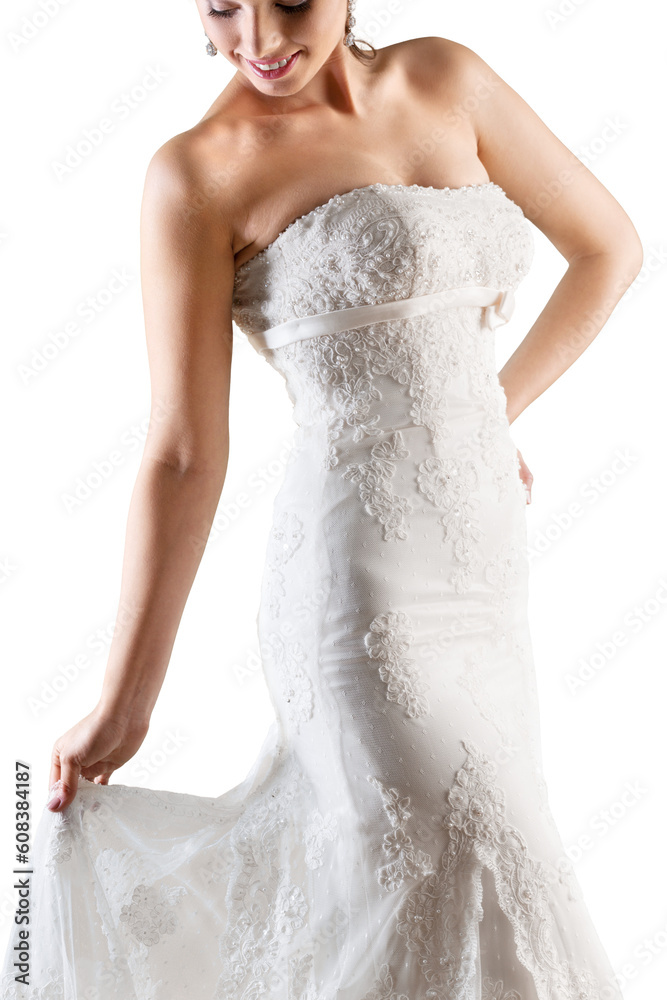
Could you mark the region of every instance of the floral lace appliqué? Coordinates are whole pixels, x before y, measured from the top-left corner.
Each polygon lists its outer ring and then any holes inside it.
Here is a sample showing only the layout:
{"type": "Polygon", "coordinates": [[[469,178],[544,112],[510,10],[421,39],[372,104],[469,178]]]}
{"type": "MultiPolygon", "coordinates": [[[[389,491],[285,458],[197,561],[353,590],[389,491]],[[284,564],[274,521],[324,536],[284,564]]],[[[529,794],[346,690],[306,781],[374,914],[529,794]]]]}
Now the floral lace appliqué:
{"type": "Polygon", "coordinates": [[[276,631],[269,635],[269,654],[271,662],[275,667],[278,681],[282,691],[282,699],[288,719],[297,734],[302,724],[307,722],[312,718],[314,710],[314,695],[312,682],[305,671],[303,665],[306,661],[306,654],[299,641],[290,641],[276,631]]]}
{"type": "Polygon", "coordinates": [[[271,575],[269,581],[270,595],[268,601],[269,612],[274,619],[280,615],[282,603],[286,595],[285,586],[285,565],[294,555],[304,540],[303,523],[295,513],[288,511],[283,511],[277,517],[273,524],[271,531],[271,547],[267,565],[271,575]]]}
{"type": "Polygon", "coordinates": [[[376,776],[368,775],[368,781],[381,793],[384,809],[392,827],[391,832],[384,835],[382,847],[388,859],[387,864],[379,868],[377,874],[379,885],[391,892],[400,887],[406,878],[416,878],[434,873],[432,858],[427,853],[415,848],[406,828],[407,822],[412,815],[409,797],[400,798],[397,788],[386,788],[376,776]]]}
{"type": "Polygon", "coordinates": [[[394,991],[394,980],[388,964],[384,962],[379,971],[379,975],[371,989],[365,993],[361,1000],[410,1000],[405,994],[399,994],[394,991]]]}
{"type": "Polygon", "coordinates": [[[365,644],[371,659],[379,661],[379,674],[381,679],[387,686],[387,699],[404,707],[407,715],[414,718],[423,716],[429,712],[428,702],[426,697],[427,685],[415,666],[415,662],[408,655],[413,638],[413,627],[410,617],[403,611],[391,612],[376,615],[370,625],[370,630],[365,636],[365,644]]]}
{"type": "Polygon", "coordinates": [[[76,836],[71,820],[72,816],[69,810],[53,813],[52,828],[45,865],[45,869],[52,877],[56,875],[56,867],[67,863],[72,857],[72,852],[76,836]]]}
{"type": "Polygon", "coordinates": [[[296,930],[302,926],[308,906],[302,889],[296,885],[281,886],[277,894],[275,912],[275,927],[277,940],[281,942],[287,942],[291,940],[296,930]]]}
{"type": "Polygon", "coordinates": [[[511,923],[519,959],[532,975],[540,998],[576,997],[580,1000],[603,1000],[602,987],[586,971],[576,969],[559,956],[556,946],[559,936],[550,905],[552,887],[559,881],[559,874],[552,866],[531,856],[525,838],[507,819],[504,790],[496,783],[498,765],[469,740],[460,741],[467,755],[446,795],[446,810],[442,821],[450,836],[437,873],[422,880],[406,898],[397,917],[397,930],[404,938],[408,949],[417,953],[432,995],[473,996],[478,948],[477,924],[482,918],[481,865],[492,870],[500,904],[511,923]]]}
{"type": "Polygon", "coordinates": [[[494,980],[488,977],[484,977],[482,984],[482,1000],[524,1000],[516,990],[505,990],[502,980],[494,980]]]}
{"type": "Polygon", "coordinates": [[[391,489],[391,482],[396,470],[395,462],[408,456],[408,451],[404,444],[400,431],[395,431],[389,440],[378,442],[372,447],[370,460],[365,463],[348,465],[343,477],[359,483],[359,494],[367,512],[378,519],[382,525],[384,540],[406,539],[408,534],[404,516],[412,510],[412,504],[409,499],[393,493],[391,489]]]}
{"type": "Polygon", "coordinates": [[[126,923],[133,936],[142,944],[150,947],[157,944],[163,935],[176,933],[179,924],[173,908],[175,899],[186,892],[185,887],[176,887],[172,890],[168,890],[163,886],[156,887],[142,883],[135,888],[130,902],[121,908],[119,920],[126,923]]]}
{"type": "Polygon", "coordinates": [[[45,985],[37,987],[18,982],[17,983],[13,974],[5,974],[2,978],[2,1000],[65,1000],[65,983],[63,975],[58,972],[53,968],[49,968],[46,972],[49,980],[45,985]]]}
{"type": "Polygon", "coordinates": [[[520,483],[518,454],[512,441],[505,432],[506,428],[506,417],[497,415],[489,411],[479,432],[480,444],[480,453],[483,461],[492,471],[493,479],[497,492],[497,498],[499,502],[505,498],[513,485],[517,487],[520,483]]]}
{"type": "Polygon", "coordinates": [[[525,555],[515,542],[505,542],[491,559],[487,561],[484,570],[486,579],[494,588],[492,599],[495,609],[494,629],[492,637],[494,641],[499,643],[506,640],[512,632],[510,617],[513,605],[512,596],[512,589],[518,579],[520,564],[525,555]]]}
{"type": "Polygon", "coordinates": [[[318,809],[313,815],[305,833],[306,853],[305,858],[307,866],[311,869],[316,869],[322,866],[325,842],[334,840],[337,828],[337,822],[335,816],[328,812],[325,818],[318,809]]]}
{"type": "Polygon", "coordinates": [[[417,477],[419,488],[434,505],[445,511],[440,521],[444,528],[444,539],[453,542],[454,556],[461,566],[450,576],[457,593],[463,593],[471,587],[474,572],[481,567],[481,557],[474,544],[484,537],[475,515],[480,500],[471,494],[479,487],[478,469],[472,461],[464,461],[453,457],[444,458],[436,457],[427,459],[419,465],[419,473],[417,477]]]}
{"type": "Polygon", "coordinates": [[[223,967],[216,986],[215,1000],[228,1000],[233,996],[261,997],[268,993],[269,985],[296,932],[303,926],[307,915],[307,902],[300,888],[292,882],[287,865],[288,852],[284,851],[290,836],[290,814],[295,808],[299,789],[303,783],[303,775],[296,767],[293,759],[289,759],[288,773],[278,774],[255,795],[249,807],[231,830],[227,851],[229,869],[226,880],[229,905],[228,930],[222,955],[223,967]]]}

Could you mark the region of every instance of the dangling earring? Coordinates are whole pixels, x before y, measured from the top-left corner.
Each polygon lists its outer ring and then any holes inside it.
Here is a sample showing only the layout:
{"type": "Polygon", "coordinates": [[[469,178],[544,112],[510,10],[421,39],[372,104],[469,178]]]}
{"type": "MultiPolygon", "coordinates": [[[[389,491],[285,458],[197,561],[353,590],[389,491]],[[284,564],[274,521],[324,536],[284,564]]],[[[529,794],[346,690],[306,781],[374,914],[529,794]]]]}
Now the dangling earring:
{"type": "Polygon", "coordinates": [[[206,53],[210,56],[216,56],[218,51],[216,47],[208,37],[205,32],[205,36],[207,40],[206,53]]]}
{"type": "Polygon", "coordinates": [[[354,45],[356,40],[354,35],[352,29],[356,23],[356,20],[352,13],[352,9],[354,5],[355,0],[348,0],[348,16],[347,20],[348,28],[345,35],[344,42],[345,46],[350,46],[354,45]]]}

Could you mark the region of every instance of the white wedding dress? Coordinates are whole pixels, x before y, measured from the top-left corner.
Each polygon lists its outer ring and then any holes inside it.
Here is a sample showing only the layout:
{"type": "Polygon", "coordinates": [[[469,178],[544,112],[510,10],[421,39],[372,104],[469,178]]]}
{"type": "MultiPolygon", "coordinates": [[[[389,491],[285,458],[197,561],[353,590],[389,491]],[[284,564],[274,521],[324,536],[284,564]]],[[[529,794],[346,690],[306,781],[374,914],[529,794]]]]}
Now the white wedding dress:
{"type": "Polygon", "coordinates": [[[374,184],[337,195],[295,221],[236,273],[233,316],[239,330],[286,381],[297,427],[286,474],[276,498],[257,621],[264,672],[276,714],[253,766],[240,785],[211,798],[113,783],[105,787],[83,780],[73,805],[62,814],[43,811],[32,853],[29,987],[15,981],[19,927],[13,927],[3,970],[3,1000],[623,1000],[550,811],[542,770],[538,705],[527,613],[528,579],[525,493],[495,365],[494,330],[511,316],[514,291],[530,266],[535,248],[529,222],[497,183],[453,188],[374,184]]]}

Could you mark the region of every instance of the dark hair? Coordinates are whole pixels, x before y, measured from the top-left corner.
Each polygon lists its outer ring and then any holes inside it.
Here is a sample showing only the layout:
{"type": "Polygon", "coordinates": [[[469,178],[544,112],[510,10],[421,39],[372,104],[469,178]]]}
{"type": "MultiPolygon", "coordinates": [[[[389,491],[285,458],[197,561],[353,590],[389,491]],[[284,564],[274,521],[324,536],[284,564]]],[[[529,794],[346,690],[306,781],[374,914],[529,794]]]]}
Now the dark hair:
{"type": "MultiPolygon", "coordinates": [[[[353,54],[358,58],[362,60],[373,60],[377,55],[377,51],[371,43],[361,39],[356,39],[354,43],[348,47],[353,54]],[[369,48],[364,49],[360,48],[358,44],[360,42],[369,48]]],[[[345,36],[350,31],[349,20],[350,14],[349,7],[345,25],[345,36]]]]}
{"type": "Polygon", "coordinates": [[[360,49],[358,46],[356,41],[348,47],[353,54],[358,58],[364,60],[371,60],[375,58],[377,54],[377,50],[372,45],[372,44],[363,40],[357,40],[368,46],[368,49],[360,49]]]}

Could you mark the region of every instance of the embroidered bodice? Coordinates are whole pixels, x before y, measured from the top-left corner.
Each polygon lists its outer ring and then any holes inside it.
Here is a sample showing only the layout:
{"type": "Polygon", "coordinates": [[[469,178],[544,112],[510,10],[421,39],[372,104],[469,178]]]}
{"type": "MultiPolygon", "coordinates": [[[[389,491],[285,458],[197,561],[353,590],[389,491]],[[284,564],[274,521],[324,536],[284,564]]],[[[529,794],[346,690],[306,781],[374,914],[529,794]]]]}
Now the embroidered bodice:
{"type": "MultiPolygon", "coordinates": [[[[531,229],[521,210],[494,182],[457,188],[444,188],[375,184],[338,195],[291,223],[270,245],[239,267],[235,277],[233,318],[251,343],[286,380],[302,445],[309,436],[321,456],[313,462],[328,470],[337,464],[340,449],[411,422],[429,429],[432,446],[448,436],[452,401],[467,399],[486,410],[486,434],[494,440],[492,420],[503,416],[506,401],[495,370],[495,328],[511,317],[515,289],[530,267],[534,251],[531,229]]],[[[497,479],[507,478],[507,456],[498,454],[497,479]]]]}
{"type": "MultiPolygon", "coordinates": [[[[512,294],[531,265],[534,249],[531,229],[521,210],[495,182],[451,188],[374,184],[339,194],[292,222],[272,243],[239,267],[235,276],[232,316],[238,327],[251,337],[294,320],[353,308],[411,299],[460,289],[482,287],[512,294]]],[[[500,315],[507,320],[512,307],[500,315]]]]}

